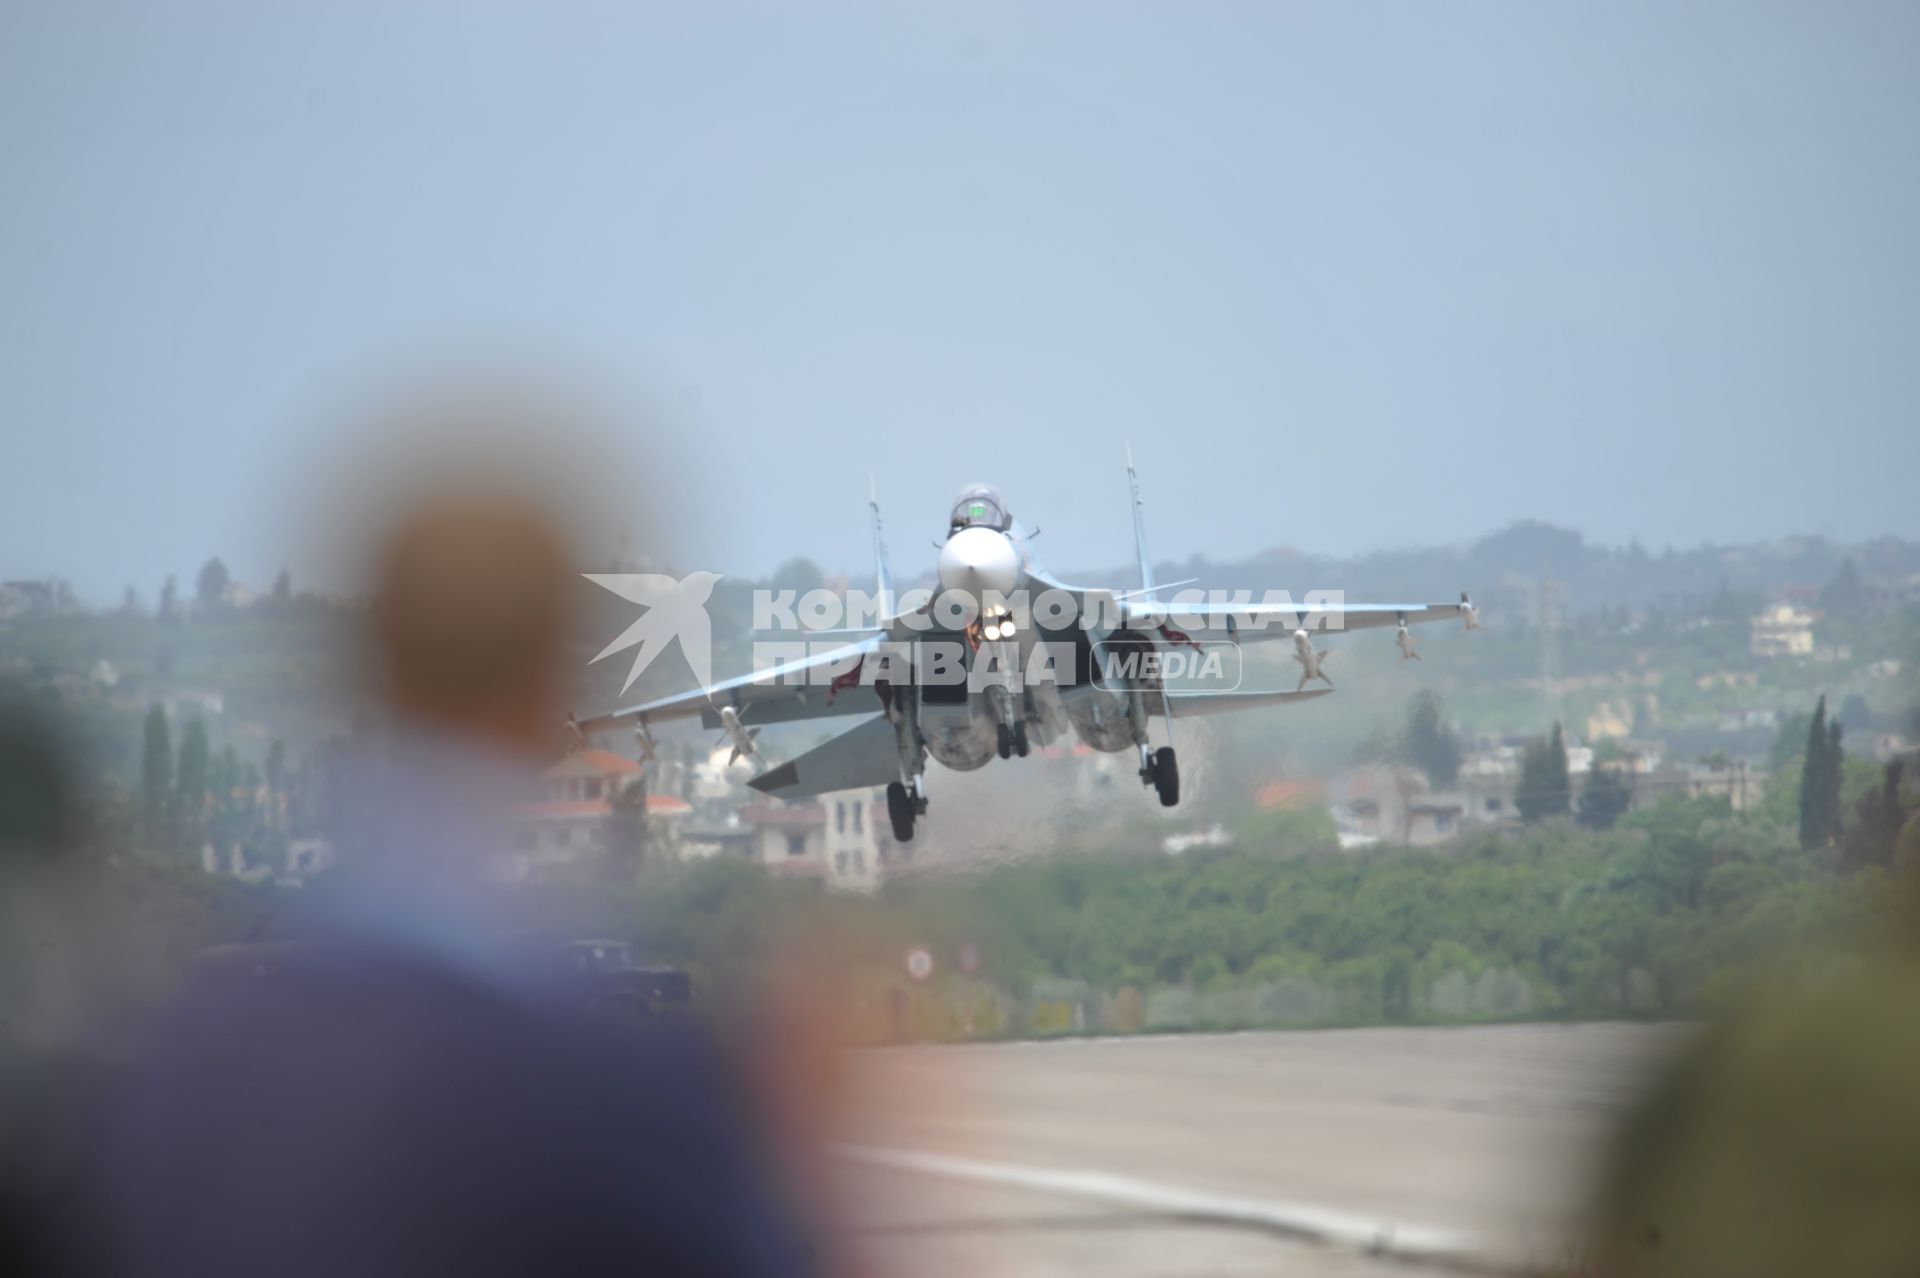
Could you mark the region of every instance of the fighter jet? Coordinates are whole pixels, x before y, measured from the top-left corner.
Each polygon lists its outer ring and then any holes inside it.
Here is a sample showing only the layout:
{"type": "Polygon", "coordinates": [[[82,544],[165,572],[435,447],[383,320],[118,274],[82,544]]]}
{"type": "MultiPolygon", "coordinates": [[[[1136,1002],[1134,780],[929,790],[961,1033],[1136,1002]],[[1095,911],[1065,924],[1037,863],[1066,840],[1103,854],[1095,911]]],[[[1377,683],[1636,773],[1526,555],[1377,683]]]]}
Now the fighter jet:
{"type": "Polygon", "coordinates": [[[677,695],[569,723],[579,737],[630,727],[651,754],[653,725],[695,717],[763,769],[748,784],[765,793],[789,799],[885,784],[893,835],[905,843],[928,808],[928,760],[960,772],[1026,754],[1069,733],[1100,752],[1137,751],[1140,778],[1168,808],[1178,803],[1180,790],[1173,724],[1192,717],[1300,702],[1333,692],[1313,632],[1394,627],[1402,654],[1411,655],[1407,626],[1447,618],[1478,629],[1477,612],[1464,591],[1458,603],[1258,602],[1162,594],[1189,583],[1156,584],[1149,559],[1138,479],[1129,450],[1127,462],[1139,587],[1124,591],[1068,585],[1052,577],[1032,553],[1035,533],[1014,520],[999,490],[981,484],[963,490],[951,510],[936,561],[937,588],[895,594],[876,501],[870,492],[879,615],[848,642],[815,643],[803,656],[677,695]],[[1183,680],[1178,674],[1253,644],[1290,639],[1302,679],[1292,691],[1183,680]],[[790,760],[769,767],[755,739],[766,724],[859,714],[865,721],[790,760]]]}

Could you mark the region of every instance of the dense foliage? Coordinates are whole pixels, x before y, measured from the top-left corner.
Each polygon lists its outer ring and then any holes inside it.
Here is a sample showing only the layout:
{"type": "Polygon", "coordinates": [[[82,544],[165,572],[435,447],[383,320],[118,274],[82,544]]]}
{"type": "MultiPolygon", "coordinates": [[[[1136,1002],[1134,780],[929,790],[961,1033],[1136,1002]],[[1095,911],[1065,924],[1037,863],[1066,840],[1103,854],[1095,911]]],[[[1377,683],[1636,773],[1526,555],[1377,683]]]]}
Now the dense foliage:
{"type": "MultiPolygon", "coordinates": [[[[1799,960],[1858,935],[1884,877],[1878,869],[1848,877],[1832,849],[1803,850],[1787,825],[1735,818],[1723,800],[1670,798],[1601,832],[1560,821],[1465,841],[1443,852],[1385,849],[1360,854],[1245,847],[1182,856],[1077,854],[1001,866],[976,875],[898,884],[878,902],[820,900],[722,864],[670,871],[642,886],[640,939],[719,972],[781,916],[829,936],[871,985],[904,985],[898,957],[914,942],[950,957],[970,941],[985,958],[974,992],[998,1000],[997,1032],[1552,1018],[1689,1015],[1776,960],[1799,960]]],[[[914,999],[950,1005],[966,983],[947,970],[914,999]]],[[[916,1032],[959,1033],[954,1016],[925,1014],[916,1032]]]]}

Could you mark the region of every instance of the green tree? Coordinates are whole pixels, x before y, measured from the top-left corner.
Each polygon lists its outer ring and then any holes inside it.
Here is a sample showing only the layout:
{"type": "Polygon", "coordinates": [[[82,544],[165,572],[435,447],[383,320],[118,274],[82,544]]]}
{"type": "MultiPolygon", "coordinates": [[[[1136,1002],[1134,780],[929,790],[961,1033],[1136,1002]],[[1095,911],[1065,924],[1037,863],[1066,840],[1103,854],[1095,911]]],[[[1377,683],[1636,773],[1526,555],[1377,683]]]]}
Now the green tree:
{"type": "Polygon", "coordinates": [[[1839,841],[1843,827],[1842,791],[1846,772],[1846,756],[1842,744],[1843,726],[1836,718],[1828,723],[1828,742],[1824,754],[1823,790],[1820,796],[1820,805],[1823,817],[1826,844],[1832,845],[1839,841]]]}
{"type": "Polygon", "coordinates": [[[1900,790],[1904,761],[1895,760],[1886,764],[1882,784],[1860,798],[1856,811],[1856,818],[1846,833],[1843,847],[1845,864],[1852,869],[1872,867],[1892,868],[1899,837],[1909,815],[1900,790]]]}
{"type": "Polygon", "coordinates": [[[1458,738],[1444,722],[1440,698],[1430,690],[1418,693],[1410,701],[1404,740],[1404,752],[1409,762],[1422,769],[1436,788],[1451,787],[1457,780],[1461,763],[1462,751],[1458,738]]]}
{"type": "Polygon", "coordinates": [[[291,607],[292,593],[289,573],[283,568],[275,577],[271,591],[270,598],[273,610],[283,614],[291,607]]]}
{"type": "Polygon", "coordinates": [[[211,763],[209,741],[203,721],[197,716],[190,720],[182,735],[179,755],[175,799],[177,848],[190,852],[197,850],[204,836],[211,763]]]}
{"type": "Polygon", "coordinates": [[[1609,829],[1628,810],[1632,795],[1631,784],[1623,770],[1617,767],[1596,765],[1590,772],[1581,796],[1578,819],[1581,824],[1596,830],[1609,829]]]}
{"type": "Polygon", "coordinates": [[[1828,725],[1825,698],[1823,694],[1809,723],[1803,757],[1800,796],[1800,840],[1803,848],[1811,849],[1828,843],[1834,831],[1833,812],[1828,800],[1830,795],[1837,795],[1842,763],[1832,753],[1839,741],[1828,725]]]}
{"type": "Polygon", "coordinates": [[[170,816],[170,801],[173,782],[173,757],[170,726],[165,711],[158,703],[153,703],[145,717],[142,750],[142,826],[148,847],[160,847],[171,843],[170,816]]]}
{"type": "Polygon", "coordinates": [[[228,570],[220,558],[216,556],[207,561],[199,571],[196,581],[196,597],[198,606],[203,613],[210,614],[224,609],[226,592],[230,579],[228,570]]]}
{"type": "Polygon", "coordinates": [[[1524,821],[1530,824],[1569,813],[1571,809],[1571,784],[1562,728],[1556,721],[1549,737],[1529,744],[1523,758],[1521,775],[1514,802],[1524,821]]]}
{"type": "Polygon", "coordinates": [[[177,620],[179,615],[178,590],[176,578],[170,573],[165,579],[159,598],[156,616],[163,621],[177,620]]]}
{"type": "Polygon", "coordinates": [[[1826,794],[1821,798],[1826,810],[1826,830],[1829,842],[1839,842],[1839,834],[1845,822],[1841,814],[1839,795],[1847,777],[1847,752],[1838,744],[1845,727],[1839,720],[1832,720],[1826,727],[1826,794]]]}

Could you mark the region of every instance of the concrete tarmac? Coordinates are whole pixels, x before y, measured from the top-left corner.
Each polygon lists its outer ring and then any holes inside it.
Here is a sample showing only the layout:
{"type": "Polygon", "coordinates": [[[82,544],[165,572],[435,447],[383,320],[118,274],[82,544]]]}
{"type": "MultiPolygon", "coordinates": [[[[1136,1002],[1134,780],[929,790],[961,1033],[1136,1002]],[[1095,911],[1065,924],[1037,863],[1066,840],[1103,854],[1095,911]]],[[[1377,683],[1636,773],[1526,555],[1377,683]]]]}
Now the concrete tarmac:
{"type": "Polygon", "coordinates": [[[1573,1254],[1579,1208],[1600,1141],[1658,1063],[1689,1033],[1683,1026],[1585,1025],[1274,1032],[886,1049],[863,1053],[858,1068],[860,1118],[841,1160],[858,1246],[882,1274],[1405,1274],[1409,1261],[1461,1272],[1539,1271],[1563,1265],[1573,1254]]]}

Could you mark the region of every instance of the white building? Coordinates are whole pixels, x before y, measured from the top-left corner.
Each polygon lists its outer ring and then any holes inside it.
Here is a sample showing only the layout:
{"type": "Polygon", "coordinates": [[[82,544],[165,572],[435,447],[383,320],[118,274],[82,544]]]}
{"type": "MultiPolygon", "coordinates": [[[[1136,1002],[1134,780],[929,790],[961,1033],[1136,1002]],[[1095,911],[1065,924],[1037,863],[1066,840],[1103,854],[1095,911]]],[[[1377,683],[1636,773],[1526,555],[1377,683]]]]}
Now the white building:
{"type": "Polygon", "coordinates": [[[826,795],[817,800],[789,804],[767,799],[744,806],[739,812],[739,824],[750,833],[745,852],[750,860],[779,876],[815,879],[834,891],[876,892],[886,863],[896,855],[884,801],[876,790],[855,790],[826,795]]]}
{"type": "Polygon", "coordinates": [[[1773,605],[1751,620],[1750,651],[1755,657],[1770,658],[1811,655],[1814,649],[1813,628],[1815,618],[1812,613],[1798,609],[1789,603],[1782,602],[1773,605]]]}

